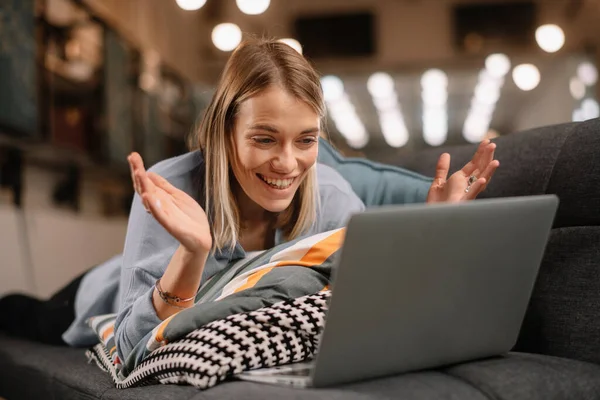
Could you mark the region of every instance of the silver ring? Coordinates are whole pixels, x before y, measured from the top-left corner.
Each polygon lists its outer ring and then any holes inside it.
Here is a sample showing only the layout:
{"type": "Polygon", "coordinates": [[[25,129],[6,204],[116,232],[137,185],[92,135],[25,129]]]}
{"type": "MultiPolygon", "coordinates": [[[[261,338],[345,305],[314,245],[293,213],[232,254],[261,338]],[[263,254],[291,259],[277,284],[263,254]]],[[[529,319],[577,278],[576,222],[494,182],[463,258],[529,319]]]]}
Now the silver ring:
{"type": "Polygon", "coordinates": [[[465,193],[469,193],[470,190],[473,183],[477,181],[478,178],[474,175],[471,175],[468,179],[468,185],[466,189],[465,188],[465,193]]]}

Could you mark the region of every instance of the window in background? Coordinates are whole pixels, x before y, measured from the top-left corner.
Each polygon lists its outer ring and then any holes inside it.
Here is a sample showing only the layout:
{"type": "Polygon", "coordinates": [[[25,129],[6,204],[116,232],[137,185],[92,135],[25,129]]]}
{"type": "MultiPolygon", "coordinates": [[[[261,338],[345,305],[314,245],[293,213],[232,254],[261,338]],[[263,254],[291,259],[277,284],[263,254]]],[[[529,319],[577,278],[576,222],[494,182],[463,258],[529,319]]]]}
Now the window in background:
{"type": "Polygon", "coordinates": [[[358,57],[367,57],[374,56],[376,52],[375,33],[375,16],[371,13],[362,13],[335,15],[313,16],[305,16],[297,18],[295,22],[295,37],[303,46],[304,52],[308,57],[315,58],[358,57]]]}
{"type": "Polygon", "coordinates": [[[104,120],[105,136],[105,148],[107,161],[112,165],[120,166],[127,168],[127,157],[135,148],[133,111],[134,89],[137,83],[134,66],[136,58],[132,47],[113,30],[106,27],[104,34],[105,48],[104,77],[104,83],[103,102],[105,114],[104,120]]]}
{"type": "Polygon", "coordinates": [[[36,34],[34,12],[34,0],[3,0],[0,10],[0,129],[5,133],[16,134],[23,137],[34,137],[37,131],[38,113],[36,78],[36,34]]]}
{"type": "Polygon", "coordinates": [[[488,52],[510,51],[516,48],[530,48],[535,45],[535,35],[537,12],[536,4],[532,1],[513,1],[507,2],[489,1],[485,2],[460,4],[453,7],[453,18],[454,40],[456,48],[471,53],[478,54],[488,52]]]}
{"type": "Polygon", "coordinates": [[[43,62],[39,74],[41,137],[49,144],[57,148],[72,152],[84,158],[101,159],[100,145],[101,141],[100,132],[102,117],[98,110],[102,110],[102,65],[104,61],[103,48],[102,26],[83,10],[67,0],[52,0],[47,2],[38,24],[40,35],[39,46],[43,62]]]}

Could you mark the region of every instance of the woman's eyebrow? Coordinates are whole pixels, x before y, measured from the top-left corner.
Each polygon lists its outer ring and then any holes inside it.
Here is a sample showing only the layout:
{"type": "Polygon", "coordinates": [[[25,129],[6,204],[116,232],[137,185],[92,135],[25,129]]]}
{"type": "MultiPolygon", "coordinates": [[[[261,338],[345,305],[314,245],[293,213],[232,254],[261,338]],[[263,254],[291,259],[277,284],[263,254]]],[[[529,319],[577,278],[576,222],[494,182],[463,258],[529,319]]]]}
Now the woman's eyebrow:
{"type": "MultiPolygon", "coordinates": [[[[260,130],[267,131],[273,133],[279,133],[279,131],[274,127],[270,125],[264,124],[254,124],[248,127],[249,130],[260,130]]],[[[314,127],[303,130],[300,134],[318,133],[321,129],[319,127],[314,127]]]]}
{"type": "Polygon", "coordinates": [[[317,133],[321,130],[320,129],[319,127],[314,127],[312,128],[306,129],[301,132],[301,134],[316,133],[317,133]]]}
{"type": "Polygon", "coordinates": [[[262,124],[253,124],[247,129],[252,130],[262,130],[274,133],[279,133],[279,131],[274,127],[270,125],[262,124]]]}

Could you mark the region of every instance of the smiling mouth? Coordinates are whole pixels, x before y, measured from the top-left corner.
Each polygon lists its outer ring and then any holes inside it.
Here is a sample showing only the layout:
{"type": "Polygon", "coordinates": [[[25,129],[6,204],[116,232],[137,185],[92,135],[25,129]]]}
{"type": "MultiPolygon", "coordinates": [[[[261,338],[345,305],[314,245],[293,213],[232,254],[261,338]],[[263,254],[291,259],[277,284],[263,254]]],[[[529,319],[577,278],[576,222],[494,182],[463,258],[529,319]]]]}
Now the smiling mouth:
{"type": "Polygon", "coordinates": [[[287,179],[274,179],[266,177],[260,174],[256,174],[260,179],[268,185],[276,189],[283,190],[289,188],[292,184],[294,182],[295,178],[287,179]]]}

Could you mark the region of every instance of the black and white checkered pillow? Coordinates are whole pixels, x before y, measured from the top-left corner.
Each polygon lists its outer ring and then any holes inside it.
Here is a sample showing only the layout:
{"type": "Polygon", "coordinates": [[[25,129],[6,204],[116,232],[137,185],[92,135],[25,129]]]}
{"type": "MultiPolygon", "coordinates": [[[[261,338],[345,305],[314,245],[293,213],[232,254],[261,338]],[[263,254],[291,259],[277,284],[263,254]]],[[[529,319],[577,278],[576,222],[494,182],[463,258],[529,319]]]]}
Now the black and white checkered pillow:
{"type": "Polygon", "coordinates": [[[210,323],[199,329],[193,331],[181,339],[168,344],[154,351],[123,380],[118,377],[106,347],[102,344],[97,345],[87,353],[103,369],[109,371],[118,389],[160,383],[190,384],[200,389],[207,389],[226,379],[244,371],[259,368],[277,366],[312,359],[317,348],[324,325],[327,304],[331,291],[323,291],[319,293],[281,302],[255,311],[237,314],[210,323]]]}

